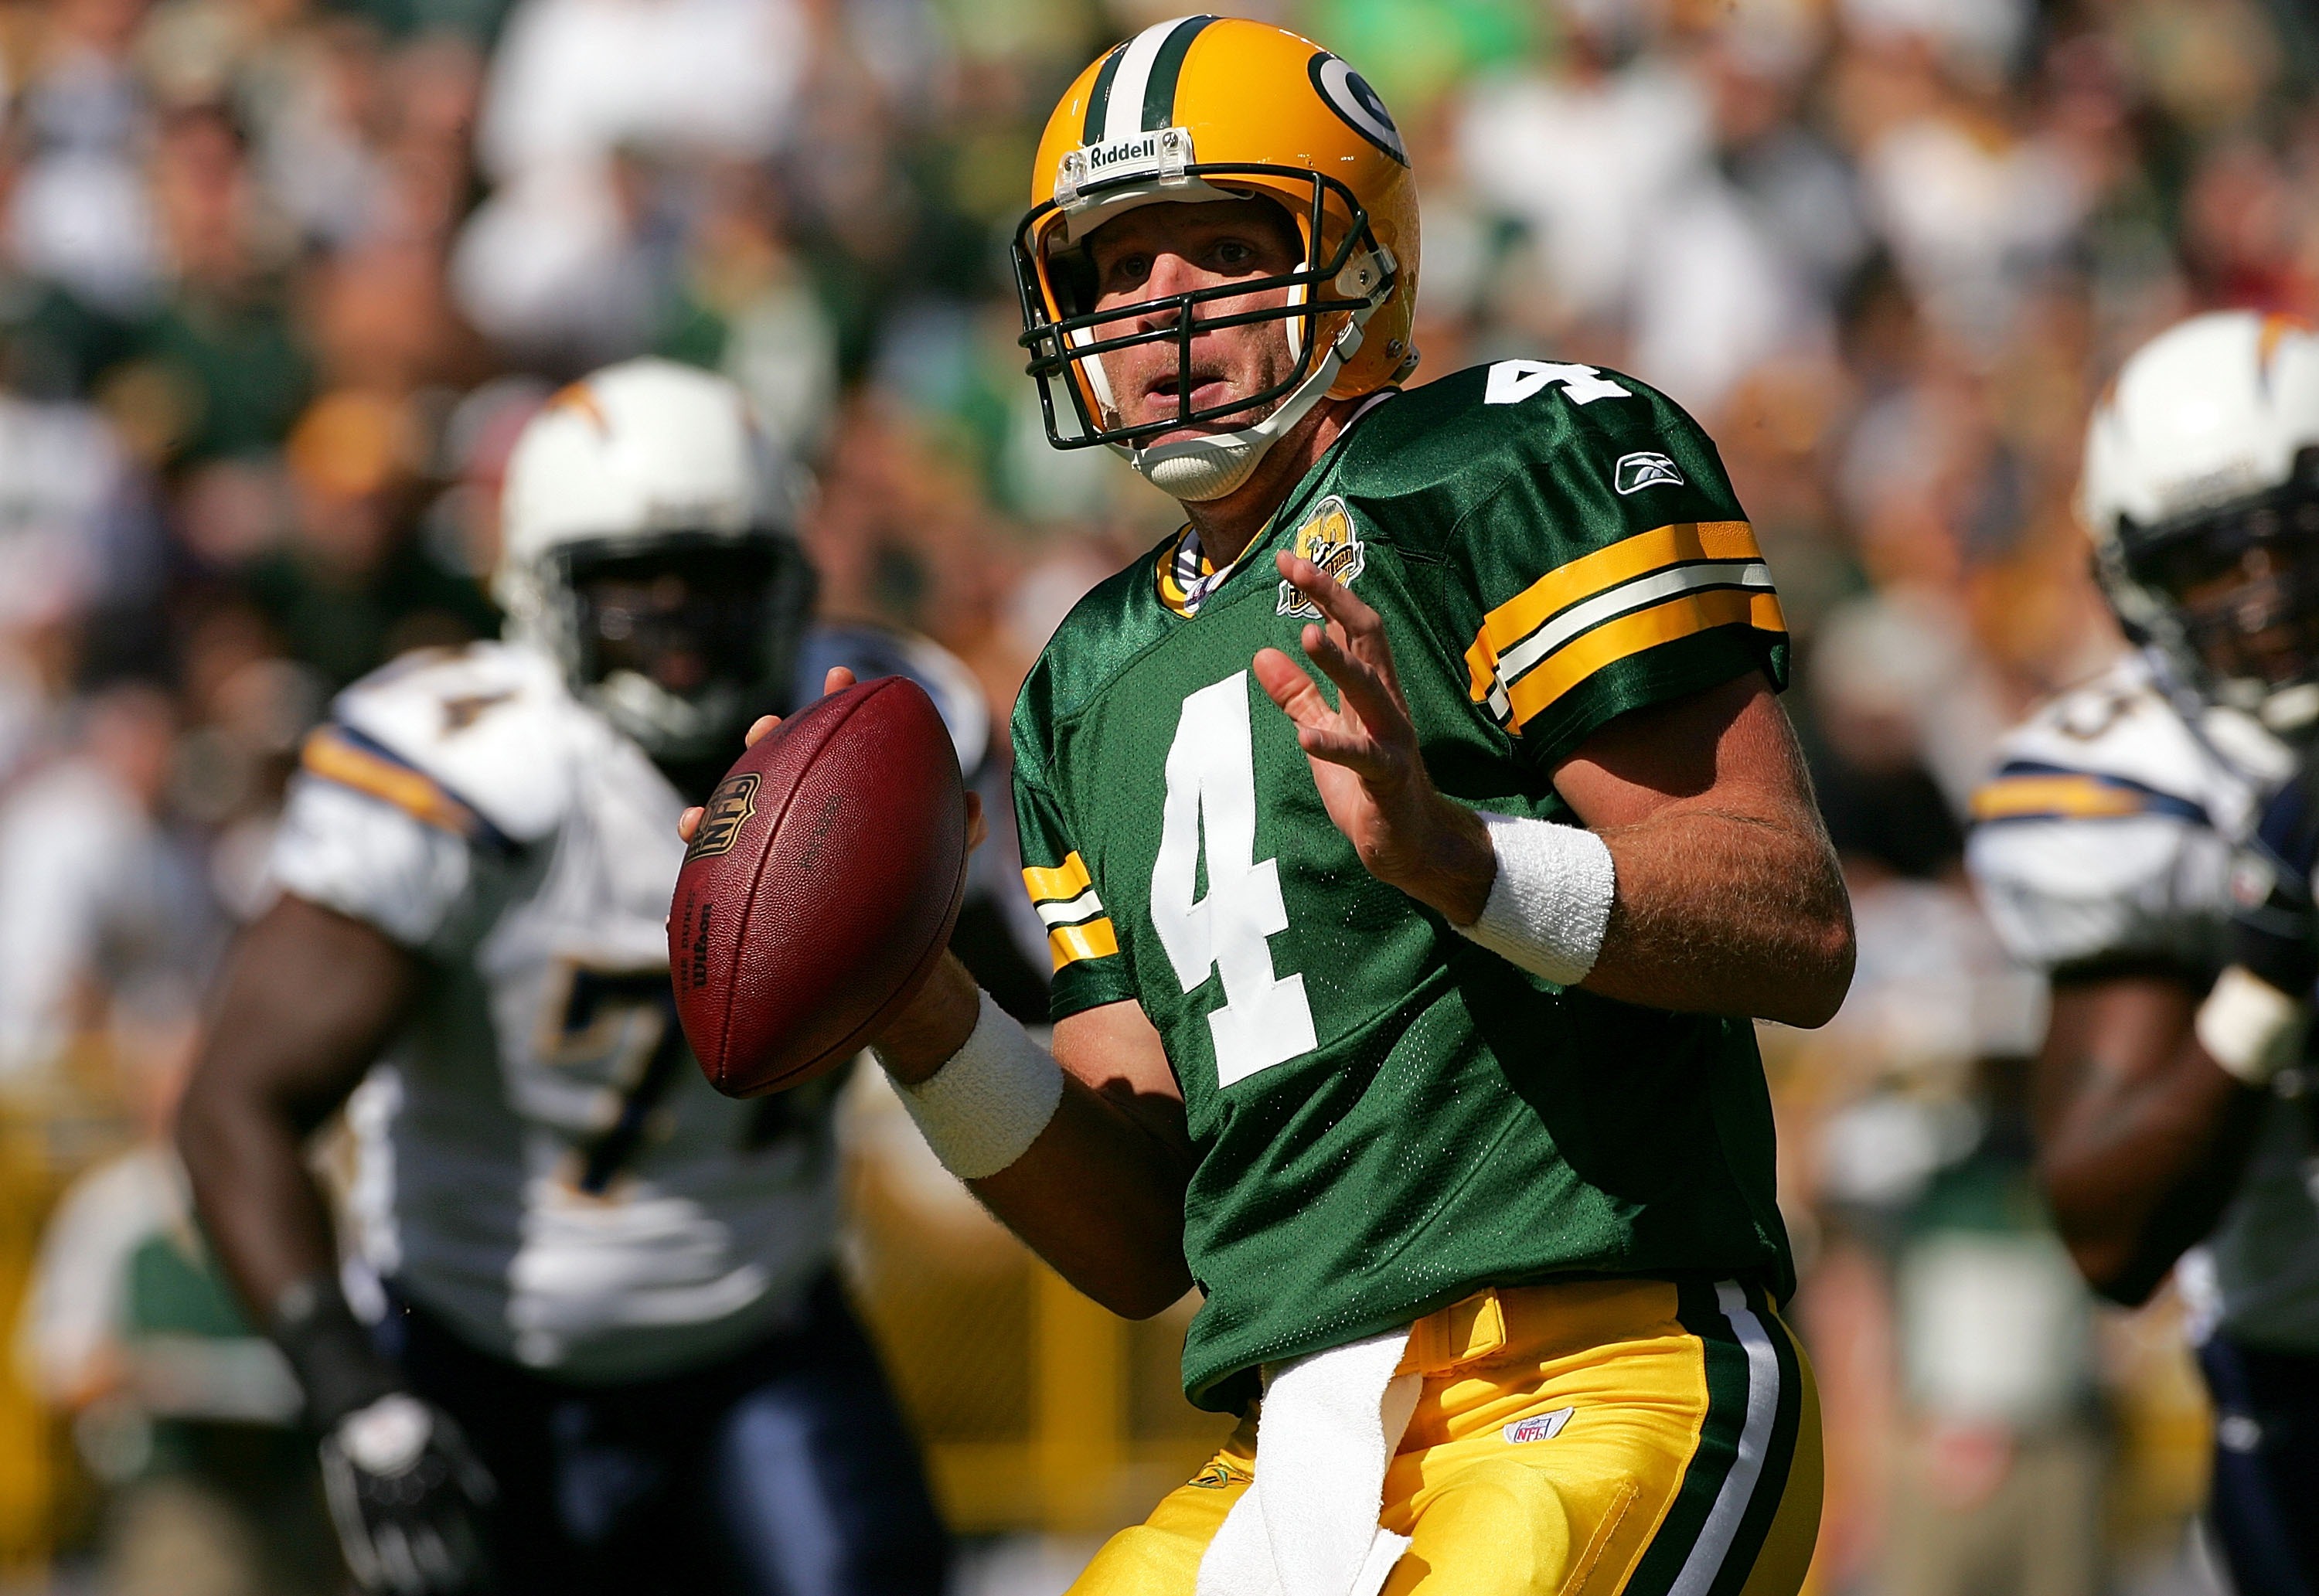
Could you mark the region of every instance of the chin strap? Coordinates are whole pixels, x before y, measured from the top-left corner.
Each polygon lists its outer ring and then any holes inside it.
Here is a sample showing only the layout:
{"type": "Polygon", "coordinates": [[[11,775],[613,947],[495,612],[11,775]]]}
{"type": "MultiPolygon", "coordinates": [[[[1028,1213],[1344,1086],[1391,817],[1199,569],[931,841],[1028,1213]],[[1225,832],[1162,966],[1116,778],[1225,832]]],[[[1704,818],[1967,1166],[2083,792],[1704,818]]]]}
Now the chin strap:
{"type": "Polygon", "coordinates": [[[1128,446],[1121,451],[1137,472],[1180,502],[1202,502],[1223,497],[1241,487],[1268,449],[1300,421],[1331,387],[1346,358],[1358,351],[1363,311],[1314,370],[1272,413],[1246,428],[1176,440],[1149,447],[1128,446]]]}

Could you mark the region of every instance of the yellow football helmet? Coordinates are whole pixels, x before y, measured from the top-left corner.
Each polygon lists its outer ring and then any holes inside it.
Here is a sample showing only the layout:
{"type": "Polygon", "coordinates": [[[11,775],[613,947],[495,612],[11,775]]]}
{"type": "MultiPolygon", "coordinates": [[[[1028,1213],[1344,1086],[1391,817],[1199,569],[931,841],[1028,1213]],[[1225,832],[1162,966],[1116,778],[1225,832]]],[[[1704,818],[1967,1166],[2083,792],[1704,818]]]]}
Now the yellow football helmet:
{"type": "Polygon", "coordinates": [[[1015,234],[1014,254],[1032,375],[1038,382],[1050,443],[1066,448],[1108,444],[1178,500],[1210,500],[1238,487],[1267,448],[1322,398],[1366,395],[1404,377],[1419,362],[1411,332],[1419,257],[1417,198],[1402,140],[1376,93],[1342,60],[1299,35],[1261,23],[1200,15],[1158,23],[1104,55],[1073,82],[1048,122],[1034,164],[1032,207],[1015,234]],[[1246,279],[1094,315],[1087,274],[1073,270],[1089,234],[1111,217],[1144,203],[1270,197],[1295,220],[1305,254],[1293,273],[1246,279]],[[1191,406],[1191,338],[1201,329],[1284,320],[1296,364],[1288,376],[1254,395],[1200,410],[1191,406]],[[1113,403],[1101,357],[1132,345],[1174,341],[1187,376],[1177,416],[1125,426],[1113,403]],[[1259,410],[1278,405],[1248,428],[1147,447],[1142,441],[1171,429],[1259,410]],[[1286,288],[1280,307],[1200,319],[1202,304],[1286,288]],[[1104,329],[1132,325],[1157,307],[1174,309],[1173,321],[1107,336],[1104,329]],[[1070,408],[1058,410],[1058,379],[1070,408]]]}

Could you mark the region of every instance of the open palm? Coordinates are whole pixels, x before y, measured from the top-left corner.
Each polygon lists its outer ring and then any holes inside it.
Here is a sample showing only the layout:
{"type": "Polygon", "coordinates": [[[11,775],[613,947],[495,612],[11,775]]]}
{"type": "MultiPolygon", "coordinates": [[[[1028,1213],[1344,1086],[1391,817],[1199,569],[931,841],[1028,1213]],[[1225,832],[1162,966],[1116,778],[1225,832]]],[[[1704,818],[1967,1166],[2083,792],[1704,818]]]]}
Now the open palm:
{"type": "Polygon", "coordinates": [[[1328,624],[1305,626],[1300,641],[1304,652],[1339,690],[1333,707],[1312,675],[1280,649],[1261,650],[1252,666],[1268,694],[1293,723],[1327,811],[1372,874],[1430,899],[1416,884],[1456,834],[1479,825],[1437,793],[1422,761],[1417,732],[1399,683],[1383,618],[1376,610],[1310,560],[1284,552],[1276,557],[1279,571],[1320,609],[1328,624]]]}

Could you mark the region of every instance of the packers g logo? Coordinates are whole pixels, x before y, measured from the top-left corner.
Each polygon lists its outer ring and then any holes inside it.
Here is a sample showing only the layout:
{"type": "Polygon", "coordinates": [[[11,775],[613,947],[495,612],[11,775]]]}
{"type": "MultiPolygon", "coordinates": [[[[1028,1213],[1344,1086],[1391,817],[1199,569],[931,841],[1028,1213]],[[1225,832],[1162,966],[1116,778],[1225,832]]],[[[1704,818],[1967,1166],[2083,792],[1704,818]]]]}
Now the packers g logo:
{"type": "MultiPolygon", "coordinates": [[[[1290,550],[1327,571],[1339,583],[1349,587],[1366,568],[1366,553],[1343,499],[1331,494],[1318,505],[1311,517],[1295,531],[1290,550]]],[[[1284,579],[1279,584],[1277,614],[1322,620],[1321,609],[1299,589],[1284,579]]]]}
{"type": "Polygon", "coordinates": [[[746,772],[728,777],[714,789],[706,805],[704,816],[685,856],[685,862],[723,854],[734,847],[741,825],[753,815],[753,798],[762,780],[759,773],[746,772]]]}
{"type": "Polygon", "coordinates": [[[1373,87],[1344,61],[1325,52],[1316,52],[1308,64],[1308,74],[1316,91],[1335,114],[1369,142],[1405,167],[1409,158],[1391,115],[1373,87]]]}

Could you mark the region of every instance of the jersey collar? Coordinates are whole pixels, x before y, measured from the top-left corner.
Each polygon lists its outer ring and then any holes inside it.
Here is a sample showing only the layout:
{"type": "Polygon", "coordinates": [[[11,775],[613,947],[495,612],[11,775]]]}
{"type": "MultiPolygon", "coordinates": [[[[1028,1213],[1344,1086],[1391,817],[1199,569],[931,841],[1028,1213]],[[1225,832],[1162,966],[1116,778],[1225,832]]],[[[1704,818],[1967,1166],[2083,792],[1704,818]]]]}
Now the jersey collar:
{"type": "MultiPolygon", "coordinates": [[[[1174,540],[1161,549],[1156,573],[1158,595],[1163,606],[1181,618],[1192,618],[1209,594],[1218,588],[1246,558],[1246,550],[1240,559],[1221,569],[1215,568],[1204,549],[1196,527],[1187,523],[1174,540]]],[[[1261,536],[1250,543],[1250,550],[1269,540],[1261,536]]]]}
{"type": "MultiPolygon", "coordinates": [[[[1282,519],[1277,509],[1273,518],[1234,562],[1220,569],[1213,564],[1202,546],[1196,528],[1187,522],[1172,541],[1161,547],[1155,570],[1157,595],[1163,607],[1183,619],[1195,618],[1203,603],[1249,560],[1250,554],[1270,547],[1282,519]]],[[[1307,487],[1319,480],[1343,448],[1360,422],[1402,390],[1390,387],[1370,397],[1354,414],[1338,437],[1304,481],[1283,500],[1283,508],[1301,502],[1307,487]]]]}

